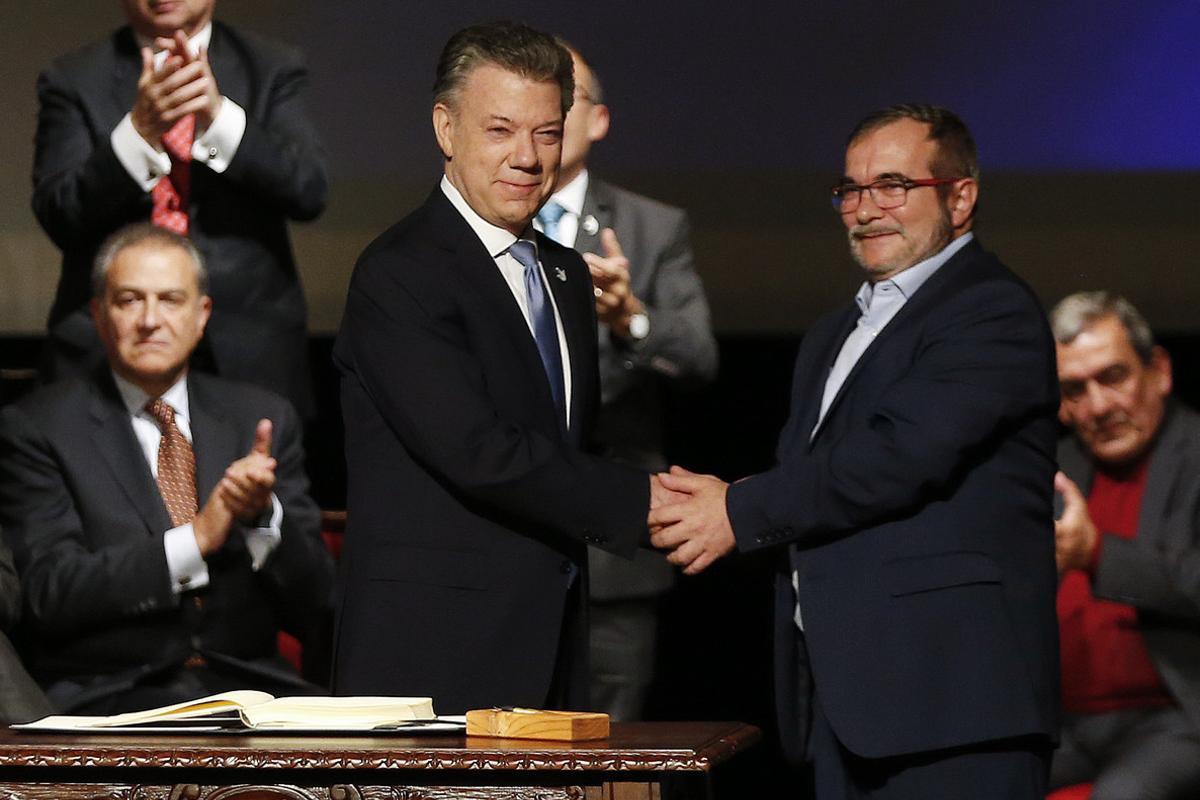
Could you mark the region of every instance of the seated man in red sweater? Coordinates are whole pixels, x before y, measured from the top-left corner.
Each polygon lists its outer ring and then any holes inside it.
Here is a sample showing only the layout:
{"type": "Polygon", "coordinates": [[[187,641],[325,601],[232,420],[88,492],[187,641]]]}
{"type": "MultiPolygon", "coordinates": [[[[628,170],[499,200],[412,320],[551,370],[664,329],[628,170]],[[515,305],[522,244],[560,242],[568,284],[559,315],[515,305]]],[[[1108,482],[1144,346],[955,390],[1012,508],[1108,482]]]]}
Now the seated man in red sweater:
{"type": "Polygon", "coordinates": [[[1172,374],[1169,355],[1154,343],[1148,324],[1127,300],[1107,292],[1081,292],[1063,299],[1051,312],[1062,398],[1059,417],[1074,433],[1061,444],[1056,488],[1062,499],[1062,513],[1056,524],[1057,559],[1061,577],[1057,601],[1061,643],[1064,719],[1061,747],[1054,756],[1051,787],[1093,781],[1092,799],[1200,798],[1200,415],[1171,398],[1172,374]]]}

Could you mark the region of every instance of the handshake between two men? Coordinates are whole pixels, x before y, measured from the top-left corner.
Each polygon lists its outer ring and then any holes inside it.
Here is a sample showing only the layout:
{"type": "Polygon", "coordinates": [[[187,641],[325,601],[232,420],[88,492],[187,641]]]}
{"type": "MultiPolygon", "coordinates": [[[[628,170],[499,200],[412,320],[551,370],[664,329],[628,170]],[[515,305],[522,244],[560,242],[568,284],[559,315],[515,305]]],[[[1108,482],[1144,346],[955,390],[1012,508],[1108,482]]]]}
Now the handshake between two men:
{"type": "Polygon", "coordinates": [[[651,507],[648,519],[651,545],[660,550],[667,551],[667,561],[683,568],[684,575],[696,575],[735,548],[736,542],[726,507],[726,496],[729,484],[712,475],[700,475],[674,465],[668,473],[661,473],[651,476],[651,507]]]}

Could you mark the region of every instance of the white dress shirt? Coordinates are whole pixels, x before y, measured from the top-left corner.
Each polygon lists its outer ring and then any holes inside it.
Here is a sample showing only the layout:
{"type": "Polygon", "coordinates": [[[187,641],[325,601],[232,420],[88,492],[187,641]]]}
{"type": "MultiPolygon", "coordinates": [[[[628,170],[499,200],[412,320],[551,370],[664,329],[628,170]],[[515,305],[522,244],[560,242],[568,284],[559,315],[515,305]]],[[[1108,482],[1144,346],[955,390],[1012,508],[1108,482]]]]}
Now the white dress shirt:
{"type": "MultiPolygon", "coordinates": [[[[222,173],[227,169],[237,151],[246,128],[246,113],[241,107],[224,95],[220,108],[208,130],[198,133],[193,142],[192,159],[207,165],[213,172],[222,173]]],[[[170,155],[142,139],[132,124],[131,113],[127,113],[109,136],[116,158],[144,191],[150,192],[160,178],[171,172],[170,155]]],[[[211,22],[188,41],[188,49],[194,56],[202,46],[207,50],[212,34],[211,22]]],[[[167,51],[157,51],[153,57],[156,70],[167,57],[167,51]]],[[[138,35],[138,44],[142,47],[153,47],[153,41],[138,35]]]]}
{"type": "MultiPolygon", "coordinates": [[[[442,191],[467,222],[486,248],[513,294],[518,306],[530,329],[530,335],[534,336],[533,321],[530,314],[524,279],[524,266],[508,253],[508,249],[518,238],[531,242],[537,252],[536,241],[530,228],[520,237],[486,221],[473,210],[455,186],[444,176],[440,185],[442,191]]],[[[563,368],[564,396],[567,426],[570,427],[571,389],[572,384],[570,359],[561,316],[539,255],[538,262],[545,293],[554,309],[556,326],[563,368]]]]}
{"type": "MultiPolygon", "coordinates": [[[[589,180],[588,172],[585,168],[568,184],[553,194],[548,202],[554,202],[563,208],[564,212],[558,222],[555,240],[567,247],[574,247],[577,239],[589,180]]],[[[544,232],[539,220],[535,219],[533,223],[538,230],[544,232]]]]}
{"type": "MultiPolygon", "coordinates": [[[[818,419],[810,435],[810,439],[815,437],[823,422],[827,411],[853,368],[872,343],[908,301],[932,275],[973,238],[973,233],[969,232],[952,242],[936,254],[896,274],[893,278],[875,283],[865,281],[856,294],[855,301],[861,312],[856,325],[843,344],[826,380],[818,419]]],[[[796,625],[803,630],[800,606],[797,600],[794,618],[796,625]]],[[[798,595],[799,583],[799,572],[793,571],[792,578],[793,585],[798,595]]]]}
{"type": "MultiPolygon", "coordinates": [[[[192,522],[165,531],[163,537],[167,563],[173,591],[177,594],[187,590],[202,588],[209,584],[208,570],[195,539],[192,522]]],[[[158,467],[158,450],[162,435],[159,423],[145,408],[152,397],[119,375],[113,374],[118,390],[131,419],[131,425],[153,476],[157,479],[158,467]]],[[[252,559],[252,569],[257,572],[281,540],[282,505],[272,492],[272,514],[268,526],[260,528],[237,527],[241,530],[252,559]]],[[[190,409],[185,375],[160,396],[174,410],[176,426],[189,442],[193,441],[190,426],[190,409]]],[[[207,498],[198,498],[201,508],[207,498]]]]}

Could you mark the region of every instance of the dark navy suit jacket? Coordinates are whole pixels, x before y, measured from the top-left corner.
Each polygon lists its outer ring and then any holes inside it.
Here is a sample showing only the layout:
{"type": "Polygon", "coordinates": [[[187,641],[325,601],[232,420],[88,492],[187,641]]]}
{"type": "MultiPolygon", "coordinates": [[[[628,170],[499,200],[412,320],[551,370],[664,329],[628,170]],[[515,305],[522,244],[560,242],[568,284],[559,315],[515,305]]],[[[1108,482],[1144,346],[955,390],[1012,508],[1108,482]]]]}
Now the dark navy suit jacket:
{"type": "Polygon", "coordinates": [[[1052,501],[1058,395],[1053,342],[1039,304],[1029,289],[976,242],[970,242],[930,277],[862,355],[811,441],[827,374],[859,313],[853,305],[822,318],[805,337],[797,360],[790,419],[780,437],[777,467],[731,486],[728,507],[740,550],[780,549],[776,607],[778,711],[785,744],[794,756],[803,754],[810,689],[815,692],[838,738],[851,752],[868,757],[894,756],[1016,736],[1055,734],[1059,704],[1052,501]],[[792,620],[796,599],[790,579],[797,569],[806,649],[792,620]]]}
{"type": "Polygon", "coordinates": [[[348,474],[348,525],[340,579],[334,689],[336,693],[431,695],[442,714],[495,705],[543,705],[566,684],[568,701],[586,703],[586,640],[582,620],[587,543],[629,556],[646,537],[649,475],[582,453],[599,400],[594,299],[589,272],[578,254],[539,235],[538,248],[568,343],[572,383],[569,435],[562,434],[544,369],[528,326],[490,253],[439,188],[425,204],[369,245],[355,269],[333,358],[341,371],[348,474]]]}

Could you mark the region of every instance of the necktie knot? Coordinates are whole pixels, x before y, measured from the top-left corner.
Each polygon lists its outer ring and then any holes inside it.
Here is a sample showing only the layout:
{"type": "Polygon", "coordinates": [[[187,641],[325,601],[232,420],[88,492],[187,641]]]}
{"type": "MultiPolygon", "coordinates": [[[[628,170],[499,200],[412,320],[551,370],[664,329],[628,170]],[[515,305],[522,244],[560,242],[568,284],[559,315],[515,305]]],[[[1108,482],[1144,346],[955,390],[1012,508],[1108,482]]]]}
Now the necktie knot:
{"type": "Polygon", "coordinates": [[[161,428],[165,431],[175,425],[175,412],[174,408],[160,397],[147,402],[145,409],[152,416],[157,420],[161,428]]]}
{"type": "Polygon", "coordinates": [[[532,270],[536,270],[537,264],[536,249],[532,242],[525,240],[518,240],[509,247],[508,251],[511,256],[525,267],[527,271],[532,270]]]}
{"type": "Polygon", "coordinates": [[[551,201],[544,205],[537,215],[537,218],[545,235],[557,242],[562,243],[558,237],[559,222],[566,212],[565,208],[557,202],[551,201]]]}
{"type": "Polygon", "coordinates": [[[557,224],[566,211],[563,206],[554,201],[550,201],[544,205],[538,213],[537,217],[543,225],[550,224],[557,224]]]}

